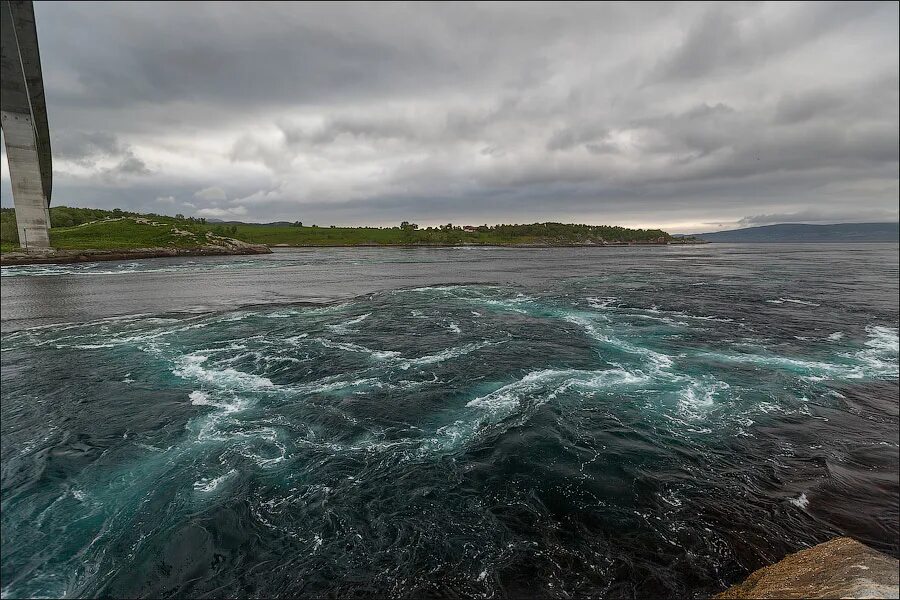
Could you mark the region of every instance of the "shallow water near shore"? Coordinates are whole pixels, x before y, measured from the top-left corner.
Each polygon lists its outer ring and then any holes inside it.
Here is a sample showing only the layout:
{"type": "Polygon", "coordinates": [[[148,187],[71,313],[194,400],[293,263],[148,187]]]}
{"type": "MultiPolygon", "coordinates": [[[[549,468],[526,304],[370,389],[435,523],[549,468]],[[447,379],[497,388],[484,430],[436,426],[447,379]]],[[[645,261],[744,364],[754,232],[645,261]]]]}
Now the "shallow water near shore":
{"type": "Polygon", "coordinates": [[[289,250],[271,255],[3,268],[2,273],[2,597],[120,596],[135,597],[271,596],[706,597],[790,552],[844,533],[894,556],[898,555],[898,248],[893,245],[714,245],[687,247],[516,250],[503,248],[289,250]]]}

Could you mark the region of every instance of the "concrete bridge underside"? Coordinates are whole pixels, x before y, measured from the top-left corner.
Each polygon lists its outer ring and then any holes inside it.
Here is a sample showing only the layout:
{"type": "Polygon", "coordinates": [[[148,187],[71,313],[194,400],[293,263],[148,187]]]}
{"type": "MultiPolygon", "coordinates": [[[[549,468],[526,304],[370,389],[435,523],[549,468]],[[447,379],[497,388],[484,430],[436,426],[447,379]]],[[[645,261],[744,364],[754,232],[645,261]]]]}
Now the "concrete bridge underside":
{"type": "Polygon", "coordinates": [[[30,0],[0,0],[0,94],[0,117],[7,155],[20,244],[24,249],[37,250],[49,247],[49,208],[52,184],[52,166],[48,124],[33,6],[30,0]]]}

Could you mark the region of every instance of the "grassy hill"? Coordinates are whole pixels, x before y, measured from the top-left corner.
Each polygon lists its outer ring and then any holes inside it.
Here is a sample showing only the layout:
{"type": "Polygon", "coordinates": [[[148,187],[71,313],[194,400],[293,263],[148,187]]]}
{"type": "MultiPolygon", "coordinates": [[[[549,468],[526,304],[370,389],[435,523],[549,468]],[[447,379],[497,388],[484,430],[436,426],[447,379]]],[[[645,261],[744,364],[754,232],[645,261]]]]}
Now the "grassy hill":
{"type": "MultiPolygon", "coordinates": [[[[304,226],[299,223],[287,224],[208,223],[200,219],[93,209],[61,207],[50,208],[52,228],[50,234],[52,246],[62,249],[106,249],[175,246],[183,247],[202,244],[206,232],[258,244],[298,246],[438,245],[566,245],[620,243],[665,243],[672,239],[665,231],[576,224],[548,223],[462,227],[449,224],[439,227],[419,229],[416,225],[405,223],[397,227],[333,227],[304,226]]],[[[8,251],[18,247],[14,211],[2,208],[0,215],[0,249],[8,251]]]]}
{"type": "MultiPolygon", "coordinates": [[[[84,249],[97,249],[102,250],[159,247],[195,247],[204,245],[206,229],[200,222],[157,215],[140,215],[118,211],[107,211],[95,209],[73,209],[65,207],[55,207],[50,210],[52,227],[50,233],[51,244],[56,248],[77,250],[84,249]]],[[[0,209],[0,251],[7,252],[15,249],[19,245],[14,212],[12,209],[0,209]]]]}

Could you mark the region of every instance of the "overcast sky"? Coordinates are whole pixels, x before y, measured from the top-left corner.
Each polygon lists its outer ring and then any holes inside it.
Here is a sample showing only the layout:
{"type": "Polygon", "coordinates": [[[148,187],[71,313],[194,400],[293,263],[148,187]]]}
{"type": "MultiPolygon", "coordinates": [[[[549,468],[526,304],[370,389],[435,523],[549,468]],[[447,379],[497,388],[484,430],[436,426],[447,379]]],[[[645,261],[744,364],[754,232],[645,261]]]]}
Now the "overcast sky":
{"type": "MultiPolygon", "coordinates": [[[[309,224],[483,223],[553,221],[616,224],[690,232],[770,223],[898,220],[898,19],[898,3],[796,4],[549,4],[145,3],[35,2],[35,8],[48,107],[54,170],[53,205],[90,206],[256,221],[299,220],[309,224]]],[[[12,206],[5,153],[2,162],[2,205],[12,206]]]]}

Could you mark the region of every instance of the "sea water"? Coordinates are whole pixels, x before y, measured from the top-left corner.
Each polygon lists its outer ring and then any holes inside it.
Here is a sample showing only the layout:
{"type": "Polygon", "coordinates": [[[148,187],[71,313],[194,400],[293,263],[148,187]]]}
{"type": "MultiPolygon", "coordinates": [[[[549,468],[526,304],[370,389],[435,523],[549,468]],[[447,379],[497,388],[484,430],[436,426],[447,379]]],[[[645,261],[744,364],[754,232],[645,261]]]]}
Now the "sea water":
{"type": "Polygon", "coordinates": [[[896,245],[728,246],[592,249],[333,249],[282,251],[273,255],[2,268],[2,597],[453,596],[494,598],[512,596],[706,597],[785,554],[838,535],[849,535],[896,556],[898,547],[898,254],[896,245]]]}

